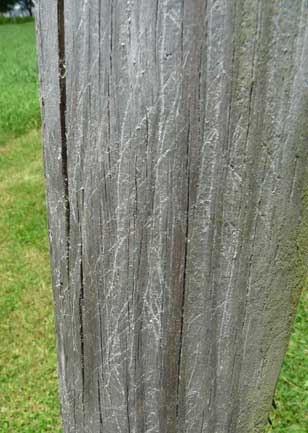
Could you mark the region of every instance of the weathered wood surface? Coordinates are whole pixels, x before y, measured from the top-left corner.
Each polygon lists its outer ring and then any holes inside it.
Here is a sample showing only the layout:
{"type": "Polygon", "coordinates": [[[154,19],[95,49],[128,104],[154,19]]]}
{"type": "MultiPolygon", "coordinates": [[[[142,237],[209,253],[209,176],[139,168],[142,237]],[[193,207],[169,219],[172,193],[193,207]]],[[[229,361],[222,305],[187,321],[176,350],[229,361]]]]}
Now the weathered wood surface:
{"type": "Polygon", "coordinates": [[[65,433],[249,433],[263,431],[285,349],[299,291],[303,258],[298,233],[301,224],[302,202],[308,157],[308,0],[60,0],[38,2],[37,23],[50,240],[55,299],[60,388],[65,433]]]}

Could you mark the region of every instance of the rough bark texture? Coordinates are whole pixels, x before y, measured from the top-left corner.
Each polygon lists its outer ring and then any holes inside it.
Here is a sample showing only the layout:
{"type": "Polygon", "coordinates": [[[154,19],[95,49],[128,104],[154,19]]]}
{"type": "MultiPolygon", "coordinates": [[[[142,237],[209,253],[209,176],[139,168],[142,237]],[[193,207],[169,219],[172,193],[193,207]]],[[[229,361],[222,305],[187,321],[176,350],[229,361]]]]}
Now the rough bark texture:
{"type": "Polygon", "coordinates": [[[60,388],[65,433],[242,433],[261,432],[265,424],[286,346],[299,291],[304,255],[297,235],[300,227],[306,168],[308,164],[307,126],[308,106],[308,0],[303,0],[42,0],[37,7],[37,21],[50,241],[55,299],[60,388]]]}

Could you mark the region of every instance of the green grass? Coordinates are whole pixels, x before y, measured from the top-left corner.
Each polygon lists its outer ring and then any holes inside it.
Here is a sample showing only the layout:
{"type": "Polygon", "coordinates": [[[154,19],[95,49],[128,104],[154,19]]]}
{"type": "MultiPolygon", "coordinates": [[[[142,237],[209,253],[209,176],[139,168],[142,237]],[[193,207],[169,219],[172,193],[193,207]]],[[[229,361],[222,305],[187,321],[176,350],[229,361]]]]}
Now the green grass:
{"type": "MultiPolygon", "coordinates": [[[[0,369],[0,433],[60,433],[59,404],[58,400],[52,294],[49,264],[41,144],[39,128],[39,111],[37,93],[37,73],[36,69],[33,22],[22,25],[0,25],[0,237],[0,303],[0,332],[1,338],[0,369]]],[[[268,426],[267,433],[308,433],[308,295],[307,290],[302,297],[295,323],[289,348],[278,385],[275,398],[277,409],[270,415],[274,427],[268,426]]]]}
{"type": "Polygon", "coordinates": [[[0,28],[0,146],[4,144],[11,135],[20,136],[29,130],[40,126],[40,116],[38,100],[37,73],[37,68],[35,48],[34,24],[30,22],[22,25],[1,25],[0,28]]]}
{"type": "Polygon", "coordinates": [[[29,16],[23,17],[10,17],[0,16],[0,25],[15,24],[23,24],[34,21],[34,18],[29,16]]]}
{"type": "Polygon", "coordinates": [[[10,139],[6,145],[0,148],[0,271],[1,279],[0,332],[1,336],[0,407],[0,433],[25,433],[56,432],[60,431],[58,393],[57,389],[55,345],[53,315],[53,307],[48,252],[44,189],[41,155],[41,141],[39,131],[34,130],[19,138],[10,139]]]}
{"type": "Polygon", "coordinates": [[[275,402],[278,408],[273,410],[270,418],[274,427],[269,426],[266,432],[277,433],[308,433],[308,331],[307,327],[308,321],[308,292],[305,290],[300,302],[292,332],[292,336],[289,344],[289,348],[285,358],[275,395],[275,402]]]}
{"type": "Polygon", "coordinates": [[[38,128],[40,124],[34,30],[33,22],[20,25],[0,25],[0,226],[0,336],[1,340],[0,353],[0,433],[60,433],[60,425],[53,313],[53,306],[48,253],[43,170],[40,132],[38,128]]]}

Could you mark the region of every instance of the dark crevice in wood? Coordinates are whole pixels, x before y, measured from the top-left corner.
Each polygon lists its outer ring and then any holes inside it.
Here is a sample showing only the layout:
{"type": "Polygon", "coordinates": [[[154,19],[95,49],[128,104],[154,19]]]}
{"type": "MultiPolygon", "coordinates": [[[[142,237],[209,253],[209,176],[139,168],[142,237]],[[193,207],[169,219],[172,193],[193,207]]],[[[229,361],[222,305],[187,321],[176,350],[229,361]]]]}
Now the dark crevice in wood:
{"type": "Polygon", "coordinates": [[[180,327],[179,343],[179,347],[177,367],[177,389],[176,393],[177,397],[176,408],[176,417],[178,417],[179,411],[179,398],[181,371],[182,358],[183,340],[184,324],[185,302],[186,286],[187,266],[188,250],[189,228],[190,197],[190,160],[189,156],[190,134],[190,121],[188,125],[187,138],[187,145],[186,164],[187,186],[187,191],[186,214],[186,224],[185,239],[184,254],[183,277],[183,284],[182,291],[180,327]]]}
{"type": "Polygon", "coordinates": [[[248,122],[246,136],[246,147],[248,144],[248,142],[251,124],[251,117],[253,98],[255,83],[255,79],[256,79],[255,75],[256,63],[256,52],[258,41],[259,35],[258,28],[260,17],[259,18],[259,13],[257,13],[256,24],[256,36],[253,47],[251,76],[251,83],[248,104],[248,122]]]}
{"type": "Polygon", "coordinates": [[[205,421],[205,410],[203,410],[202,415],[202,419],[200,433],[203,433],[203,429],[205,421]]]}
{"type": "Polygon", "coordinates": [[[102,382],[104,382],[103,369],[103,349],[102,328],[102,317],[101,306],[99,302],[98,303],[98,307],[99,329],[99,351],[100,355],[99,360],[101,366],[98,370],[98,407],[99,411],[100,429],[100,433],[103,433],[104,429],[103,428],[103,418],[102,405],[101,390],[103,389],[101,385],[101,379],[100,379],[102,376],[102,382]]]}
{"type": "MultiPolygon", "coordinates": [[[[136,385],[136,390],[135,411],[138,415],[136,429],[136,433],[143,433],[147,430],[146,426],[145,411],[144,405],[145,401],[145,379],[144,374],[145,370],[144,368],[142,355],[143,351],[142,338],[142,330],[143,324],[142,317],[142,313],[138,311],[138,317],[140,317],[138,325],[138,330],[136,338],[135,368],[135,377],[138,378],[136,385]]],[[[142,304],[138,298],[137,305],[142,304]]]]}
{"type": "Polygon", "coordinates": [[[80,286],[79,307],[80,331],[81,351],[81,362],[82,382],[82,386],[84,392],[84,383],[85,378],[84,365],[84,333],[83,314],[84,292],[84,281],[83,264],[82,257],[83,253],[83,249],[82,242],[80,244],[80,286]]]}
{"type": "Polygon", "coordinates": [[[100,361],[102,366],[101,368],[102,378],[104,377],[103,374],[103,364],[104,360],[103,353],[103,346],[102,325],[102,320],[101,316],[102,316],[101,310],[101,306],[99,302],[98,306],[99,310],[99,315],[98,313],[99,319],[99,333],[100,355],[100,361]]]}
{"type": "Polygon", "coordinates": [[[113,64],[112,66],[113,61],[113,57],[112,59],[113,53],[113,11],[114,7],[113,4],[113,0],[111,0],[111,4],[110,19],[110,75],[112,75],[112,70],[113,64]]]}
{"type": "MultiPolygon", "coordinates": [[[[126,407],[127,425],[127,429],[128,433],[131,433],[130,413],[129,406],[129,385],[127,381],[126,383],[126,407]]],[[[127,378],[126,380],[128,380],[127,378]]]]}
{"type": "Polygon", "coordinates": [[[155,55],[155,64],[158,64],[158,59],[157,42],[158,28],[159,10],[159,4],[160,0],[156,0],[155,7],[155,18],[154,31],[155,55]]]}
{"type": "Polygon", "coordinates": [[[65,44],[65,29],[64,6],[64,0],[58,0],[57,6],[58,20],[58,59],[59,77],[60,99],[60,117],[61,139],[61,151],[62,171],[64,194],[65,229],[66,233],[67,250],[66,251],[67,273],[69,279],[69,260],[70,238],[70,203],[69,196],[68,173],[68,162],[67,139],[66,113],[67,107],[66,82],[66,67],[65,44]]]}
{"type": "MultiPolygon", "coordinates": [[[[135,167],[134,178],[135,196],[135,208],[134,223],[135,228],[136,226],[136,219],[138,215],[138,185],[137,168],[137,155],[135,155],[135,167]]],[[[129,259],[128,261],[128,266],[129,264],[129,259]]],[[[129,305],[129,300],[128,302],[128,307],[129,305]]]]}
{"type": "Polygon", "coordinates": [[[109,69],[107,85],[107,97],[108,95],[107,102],[107,106],[108,128],[108,143],[107,147],[108,151],[108,155],[109,171],[111,170],[111,151],[110,147],[111,141],[111,109],[110,105],[111,95],[111,80],[113,69],[113,57],[112,59],[113,53],[113,0],[111,0],[110,21],[110,31],[109,58],[109,69]]]}
{"type": "MultiPolygon", "coordinates": [[[[128,340],[130,335],[131,327],[130,329],[131,322],[130,299],[131,296],[127,290],[127,331],[125,334],[125,339],[126,347],[125,351],[127,355],[126,360],[126,380],[125,387],[126,385],[125,394],[126,415],[127,419],[127,433],[131,432],[130,412],[129,405],[130,380],[129,365],[129,359],[128,361],[129,353],[129,349],[128,340]]],[[[127,269],[127,276],[130,272],[130,240],[128,236],[127,254],[128,252],[127,269]]],[[[135,204],[136,206],[135,211],[137,215],[137,184],[136,174],[137,160],[137,155],[135,158],[135,179],[136,197],[135,204]]],[[[132,305],[133,308],[133,302],[132,305]]]]}
{"type": "Polygon", "coordinates": [[[181,9],[181,34],[180,38],[181,44],[181,64],[183,68],[183,64],[184,46],[184,20],[185,8],[185,4],[184,0],[182,0],[181,9]]]}
{"type": "MultiPolygon", "coordinates": [[[[80,352],[81,364],[82,391],[83,412],[85,407],[84,402],[85,392],[85,362],[84,339],[84,319],[83,315],[84,303],[84,280],[83,257],[83,249],[82,228],[82,224],[80,211],[78,206],[78,217],[80,228],[80,266],[79,270],[80,274],[80,282],[79,305],[79,311],[80,333],[80,341],[81,347],[80,345],[81,354],[80,352]]],[[[84,206],[84,191],[82,188],[82,194],[81,198],[82,204],[82,211],[84,206]]]]}
{"type": "Polygon", "coordinates": [[[100,391],[101,386],[99,376],[98,379],[97,383],[98,391],[98,407],[99,413],[100,429],[100,433],[104,432],[103,431],[103,419],[101,403],[101,389],[100,391]]]}
{"type": "MultiPolygon", "coordinates": [[[[102,61],[101,50],[102,30],[102,8],[101,1],[99,1],[98,12],[98,82],[101,83],[102,61]]],[[[101,105],[100,103],[100,107],[101,109],[101,105]]]]}
{"type": "Polygon", "coordinates": [[[250,131],[251,123],[251,117],[252,105],[252,101],[254,89],[254,81],[252,81],[250,88],[249,98],[248,113],[248,122],[246,136],[246,143],[248,144],[249,135],[250,131]]]}

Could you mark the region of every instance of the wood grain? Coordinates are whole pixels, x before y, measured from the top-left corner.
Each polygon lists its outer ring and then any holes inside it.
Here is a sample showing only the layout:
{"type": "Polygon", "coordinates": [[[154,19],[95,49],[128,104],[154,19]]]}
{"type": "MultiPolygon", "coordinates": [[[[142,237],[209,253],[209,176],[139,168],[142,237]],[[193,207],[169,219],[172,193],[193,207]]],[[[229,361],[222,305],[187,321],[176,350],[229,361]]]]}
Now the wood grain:
{"type": "Polygon", "coordinates": [[[58,0],[38,3],[37,24],[50,243],[55,301],[60,386],[64,433],[254,433],[263,431],[286,346],[301,282],[298,260],[306,251],[299,249],[298,235],[302,223],[303,197],[308,165],[308,43],[308,0],[293,0],[58,0]]]}

